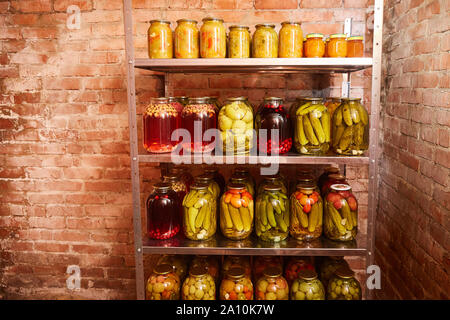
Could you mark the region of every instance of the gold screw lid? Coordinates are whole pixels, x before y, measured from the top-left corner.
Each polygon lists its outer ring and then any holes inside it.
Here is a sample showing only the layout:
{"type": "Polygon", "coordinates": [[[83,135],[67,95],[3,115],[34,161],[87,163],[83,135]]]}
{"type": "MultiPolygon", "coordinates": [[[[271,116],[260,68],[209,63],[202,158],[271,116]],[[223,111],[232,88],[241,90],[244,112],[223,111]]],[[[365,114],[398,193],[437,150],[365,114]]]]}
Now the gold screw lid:
{"type": "Polygon", "coordinates": [[[209,184],[201,182],[197,182],[197,181],[193,183],[190,187],[191,189],[198,190],[207,189],[209,185],[209,184]]]}
{"type": "Polygon", "coordinates": [[[245,276],[245,270],[243,267],[239,266],[234,266],[230,268],[227,273],[227,277],[233,279],[237,279],[241,278],[245,276]]]}
{"type": "Polygon", "coordinates": [[[264,23],[262,24],[258,24],[254,27],[257,28],[264,27],[275,28],[275,25],[273,24],[268,23],[264,23]]]}
{"type": "Polygon", "coordinates": [[[205,22],[213,21],[222,22],[223,24],[224,20],[223,19],[210,17],[205,17],[207,18],[203,18],[202,21],[205,22]]]}
{"type": "Polygon", "coordinates": [[[348,35],[341,33],[337,33],[339,34],[334,34],[330,35],[330,39],[339,38],[346,38],[347,36],[348,35]]]}
{"type": "Polygon", "coordinates": [[[179,177],[179,176],[173,173],[169,173],[163,176],[164,183],[165,182],[174,182],[178,181],[179,177]]]}
{"type": "Polygon", "coordinates": [[[273,267],[272,266],[265,268],[263,274],[268,277],[277,277],[281,276],[282,272],[281,268],[277,267],[273,267]]]}
{"type": "Polygon", "coordinates": [[[150,23],[160,23],[169,24],[170,26],[170,21],[166,20],[158,19],[153,19],[155,20],[151,20],[150,23]]]}
{"type": "Polygon", "coordinates": [[[296,187],[297,190],[313,190],[315,189],[315,185],[313,184],[297,184],[296,187]]]}
{"type": "Polygon", "coordinates": [[[324,98],[318,97],[308,97],[306,98],[305,99],[305,100],[310,101],[321,101],[322,103],[323,99],[324,98]]]}
{"type": "Polygon", "coordinates": [[[208,271],[206,267],[202,265],[195,265],[190,269],[189,273],[191,276],[198,277],[205,275],[209,272],[208,271]]]}
{"type": "Polygon", "coordinates": [[[280,24],[282,25],[286,25],[286,24],[290,25],[288,24],[292,25],[296,25],[300,26],[301,24],[301,22],[285,21],[280,24]]]}
{"type": "Polygon", "coordinates": [[[229,27],[230,31],[232,29],[247,29],[248,31],[249,27],[248,26],[240,25],[233,25],[229,27]]]}
{"type": "Polygon", "coordinates": [[[209,97],[192,97],[188,99],[188,104],[205,104],[209,103],[209,97]]]}
{"type": "Polygon", "coordinates": [[[231,97],[226,99],[226,101],[244,101],[248,100],[248,98],[244,96],[239,96],[241,97],[231,97]]]}
{"type": "Polygon", "coordinates": [[[363,36],[350,36],[348,39],[348,41],[363,40],[363,36]]]}
{"type": "Polygon", "coordinates": [[[234,173],[237,174],[249,174],[249,170],[245,167],[236,167],[234,173]]]}
{"type": "Polygon", "coordinates": [[[188,19],[180,19],[175,22],[179,23],[186,22],[193,23],[197,24],[197,21],[196,20],[188,19]]]}
{"type": "Polygon", "coordinates": [[[200,175],[194,178],[194,181],[197,182],[208,183],[208,184],[213,180],[213,176],[210,174],[207,173],[200,175]]]}
{"type": "Polygon", "coordinates": [[[154,267],[154,273],[161,275],[167,274],[173,272],[173,266],[167,263],[162,263],[154,267]]]}
{"type": "Polygon", "coordinates": [[[154,188],[157,190],[162,191],[167,191],[171,188],[171,184],[166,182],[156,182],[158,183],[154,184],[154,188]]]}
{"type": "Polygon", "coordinates": [[[229,183],[227,187],[228,189],[241,190],[246,188],[245,184],[239,183],[229,183]]]}
{"type": "Polygon", "coordinates": [[[204,172],[207,174],[214,174],[218,172],[219,170],[219,168],[215,167],[208,167],[204,169],[204,172]]]}
{"type": "Polygon", "coordinates": [[[281,187],[277,185],[273,184],[269,184],[264,186],[264,190],[269,191],[280,191],[281,189],[281,187]]]}
{"type": "Polygon", "coordinates": [[[322,38],[325,36],[321,33],[311,33],[307,35],[306,38],[306,39],[313,38],[322,38]]]}
{"type": "Polygon", "coordinates": [[[318,275],[317,275],[316,271],[307,269],[303,270],[301,270],[298,274],[298,278],[305,280],[312,280],[317,279],[318,275]]]}
{"type": "Polygon", "coordinates": [[[346,266],[340,266],[335,272],[336,275],[342,278],[350,278],[354,277],[355,274],[353,270],[346,266]]]}
{"type": "Polygon", "coordinates": [[[277,97],[265,97],[264,99],[265,101],[270,100],[284,101],[283,100],[283,98],[277,97]]]}
{"type": "Polygon", "coordinates": [[[363,99],[361,98],[343,98],[340,100],[345,101],[360,101],[363,99]]]}

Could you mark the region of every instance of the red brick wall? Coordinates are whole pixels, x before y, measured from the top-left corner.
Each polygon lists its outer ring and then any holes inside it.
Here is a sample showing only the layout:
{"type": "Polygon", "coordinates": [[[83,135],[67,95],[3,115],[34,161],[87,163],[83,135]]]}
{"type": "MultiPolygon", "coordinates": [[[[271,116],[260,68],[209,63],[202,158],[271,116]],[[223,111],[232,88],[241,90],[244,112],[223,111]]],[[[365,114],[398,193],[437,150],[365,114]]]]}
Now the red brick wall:
{"type": "Polygon", "coordinates": [[[381,163],[381,181],[379,209],[377,218],[376,259],[383,272],[381,298],[412,299],[448,299],[450,291],[449,270],[450,227],[449,220],[450,201],[449,184],[450,162],[449,137],[450,117],[450,85],[449,81],[450,55],[450,2],[445,0],[403,1],[388,1],[385,9],[383,105],[383,159],[381,163]]]}

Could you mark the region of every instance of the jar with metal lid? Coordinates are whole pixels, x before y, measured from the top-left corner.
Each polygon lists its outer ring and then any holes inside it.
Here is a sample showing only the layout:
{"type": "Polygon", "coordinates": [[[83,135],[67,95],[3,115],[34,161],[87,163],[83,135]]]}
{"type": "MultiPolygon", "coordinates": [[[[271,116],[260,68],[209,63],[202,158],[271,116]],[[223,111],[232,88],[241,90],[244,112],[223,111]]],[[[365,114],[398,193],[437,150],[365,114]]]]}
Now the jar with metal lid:
{"type": "Polygon", "coordinates": [[[234,25],[229,28],[228,58],[250,58],[250,47],[251,37],[249,31],[249,27],[240,25],[234,25]]]}
{"type": "Polygon", "coordinates": [[[356,199],[351,190],[351,186],[344,184],[334,184],[331,186],[331,190],[326,196],[324,212],[324,233],[327,238],[337,241],[347,241],[354,240],[357,234],[358,216],[358,204],[356,199]]]}
{"type": "Polygon", "coordinates": [[[245,270],[242,266],[237,266],[229,269],[221,283],[219,292],[220,300],[253,300],[253,285],[250,278],[245,274],[245,270]]]}
{"type": "Polygon", "coordinates": [[[200,30],[200,53],[202,58],[226,58],[226,30],[222,19],[212,18],[208,17],[203,19],[202,18],[203,24],[200,30]]]}
{"type": "Polygon", "coordinates": [[[287,195],[281,191],[281,186],[272,184],[264,187],[263,192],[259,194],[256,200],[256,219],[255,226],[256,234],[262,241],[278,242],[286,239],[289,233],[289,203],[287,195]]]}
{"type": "Polygon", "coordinates": [[[197,25],[197,21],[188,19],[181,19],[177,21],[178,25],[177,26],[174,33],[174,46],[175,58],[199,58],[199,31],[197,25]]]}
{"type": "Polygon", "coordinates": [[[325,168],[323,172],[319,177],[317,183],[319,190],[322,190],[322,187],[327,179],[328,179],[329,175],[334,174],[339,174],[340,170],[338,167],[333,166],[329,166],[325,168]]]}
{"type": "Polygon", "coordinates": [[[326,288],[327,288],[329,281],[333,276],[336,270],[341,267],[345,267],[349,268],[349,266],[343,256],[328,256],[330,257],[325,257],[325,258],[320,265],[319,270],[320,268],[320,279],[326,288]]]}
{"type": "Polygon", "coordinates": [[[282,269],[283,267],[283,261],[281,256],[269,256],[263,255],[265,256],[256,256],[254,257],[253,268],[253,278],[255,282],[260,278],[263,276],[264,272],[265,269],[269,267],[276,267],[282,269]]]}
{"type": "Polygon", "coordinates": [[[234,240],[239,240],[247,238],[250,234],[253,228],[254,209],[253,206],[253,198],[244,184],[236,184],[232,183],[228,185],[228,189],[222,196],[220,202],[220,227],[223,235],[227,238],[234,240]]]}
{"type": "Polygon", "coordinates": [[[174,98],[180,103],[184,106],[188,104],[189,97],[187,96],[175,96],[174,98]]]}
{"type": "Polygon", "coordinates": [[[291,236],[300,241],[310,241],[319,238],[322,232],[323,210],[323,201],[318,192],[314,190],[314,185],[297,185],[297,191],[291,195],[291,203],[290,232],[291,236]]]}
{"type": "Polygon", "coordinates": [[[179,277],[173,270],[172,266],[169,264],[160,264],[155,267],[152,274],[148,279],[146,289],[146,300],[178,300],[180,295],[180,281],[179,277]]]}
{"type": "Polygon", "coordinates": [[[256,185],[256,184],[255,180],[253,176],[248,168],[249,167],[240,166],[235,168],[233,173],[233,177],[237,177],[238,176],[246,178],[246,179],[249,183],[248,188],[249,191],[253,196],[256,185]]]}
{"type": "Polygon", "coordinates": [[[320,33],[311,33],[306,36],[305,51],[305,56],[309,58],[320,58],[324,56],[325,52],[325,48],[324,35],[320,33]]]}
{"type": "Polygon", "coordinates": [[[333,173],[328,175],[326,179],[324,181],[321,188],[321,195],[324,197],[329,193],[333,184],[345,184],[349,185],[346,179],[342,174],[337,173],[333,173]]]}
{"type": "Polygon", "coordinates": [[[361,287],[358,281],[354,277],[355,273],[350,268],[346,267],[341,267],[336,270],[334,275],[329,282],[327,289],[327,300],[361,300],[362,296],[361,291],[361,287]]]}
{"type": "Polygon", "coordinates": [[[291,287],[290,296],[292,300],[325,300],[325,290],[323,285],[317,276],[316,272],[312,270],[301,270],[298,275],[298,279],[295,279],[291,287]]]}
{"type": "Polygon", "coordinates": [[[327,53],[328,57],[335,58],[342,58],[347,57],[347,38],[346,34],[333,34],[331,35],[330,36],[330,40],[327,45],[327,53]]]}
{"type": "Polygon", "coordinates": [[[216,283],[218,282],[219,278],[219,262],[217,258],[214,256],[198,255],[192,260],[191,264],[191,268],[195,268],[197,266],[206,267],[208,271],[208,273],[212,276],[216,283]]]}
{"type": "Polygon", "coordinates": [[[215,282],[212,276],[208,272],[206,267],[198,265],[190,269],[189,276],[185,280],[182,287],[182,300],[215,300],[216,292],[215,286],[215,282]]]}
{"type": "Polygon", "coordinates": [[[143,143],[146,150],[153,153],[168,153],[175,149],[179,142],[178,140],[172,141],[171,136],[173,131],[177,130],[181,126],[180,114],[172,104],[170,103],[168,98],[151,98],[151,102],[147,107],[143,115],[143,143]]]}
{"type": "Polygon", "coordinates": [[[187,187],[185,183],[178,174],[169,173],[164,175],[163,176],[163,182],[165,182],[170,183],[172,188],[177,194],[180,200],[180,202],[182,202],[187,193],[187,187]]]}
{"type": "Polygon", "coordinates": [[[347,57],[363,57],[364,55],[364,49],[363,36],[352,36],[347,39],[347,57]]]}
{"type": "Polygon", "coordinates": [[[282,27],[279,33],[279,58],[298,58],[302,57],[303,53],[303,35],[301,27],[299,22],[289,22],[287,21],[282,23],[282,27]]]}
{"type": "Polygon", "coordinates": [[[367,111],[361,103],[361,99],[357,98],[343,98],[340,106],[335,111],[332,120],[332,125],[333,131],[332,135],[333,143],[333,149],[336,153],[346,155],[361,155],[368,149],[369,141],[369,117],[367,111]]]}
{"type": "Polygon", "coordinates": [[[244,184],[246,188],[246,189],[250,194],[253,198],[254,197],[256,196],[255,191],[253,187],[252,183],[248,177],[246,176],[235,173],[230,177],[230,178],[229,182],[233,184],[244,184]]]}
{"type": "Polygon", "coordinates": [[[340,97],[331,97],[326,99],[328,100],[325,102],[325,106],[326,106],[329,112],[331,117],[332,117],[335,111],[341,103],[342,102],[342,98],[340,97]]]}
{"type": "Polygon", "coordinates": [[[225,256],[222,264],[222,268],[221,270],[222,276],[225,276],[231,268],[236,267],[240,267],[244,268],[245,272],[244,272],[247,277],[251,277],[252,270],[250,261],[249,256],[225,256]]]}
{"type": "Polygon", "coordinates": [[[204,169],[204,173],[209,175],[212,176],[213,180],[217,183],[220,189],[220,195],[222,195],[225,190],[226,184],[225,180],[223,176],[219,171],[218,167],[213,167],[209,166],[204,169]]]}
{"type": "Polygon", "coordinates": [[[294,280],[298,278],[298,274],[303,270],[310,270],[315,271],[313,257],[305,257],[300,256],[296,257],[291,257],[288,262],[285,269],[284,276],[288,282],[289,286],[291,286],[294,280]]]}
{"type": "Polygon", "coordinates": [[[256,300],[289,300],[289,291],[288,284],[286,280],[282,275],[282,269],[275,267],[269,267],[265,269],[263,277],[258,280],[256,284],[255,289],[256,300]]]}
{"type": "Polygon", "coordinates": [[[178,113],[180,116],[182,111],[182,110],[184,106],[180,101],[178,98],[174,97],[168,97],[168,100],[169,104],[173,106],[178,113]]]}
{"type": "Polygon", "coordinates": [[[278,58],[278,36],[275,30],[275,25],[271,24],[256,24],[256,30],[253,35],[252,44],[252,58],[278,58]]]}
{"type": "Polygon", "coordinates": [[[187,268],[187,262],[183,255],[171,255],[165,254],[167,255],[163,255],[158,259],[157,264],[158,265],[164,264],[168,264],[172,266],[173,270],[178,276],[181,281],[183,281],[187,274],[188,269],[187,268]]]}
{"type": "Polygon", "coordinates": [[[148,30],[148,48],[149,58],[173,58],[173,44],[172,31],[170,27],[170,22],[165,20],[153,20],[149,22],[152,23],[151,24],[148,30]]]}
{"type": "Polygon", "coordinates": [[[172,189],[170,184],[168,183],[159,182],[154,185],[154,191],[151,193],[146,202],[147,220],[147,230],[148,236],[152,239],[168,239],[176,235],[179,231],[181,222],[180,210],[181,203],[176,192],[172,189]]]}
{"type": "Polygon", "coordinates": [[[331,137],[331,118],[327,108],[323,104],[322,98],[307,98],[305,103],[302,105],[297,107],[296,112],[294,143],[298,153],[309,155],[318,155],[326,153],[330,147],[331,137]]]}
{"type": "Polygon", "coordinates": [[[253,119],[254,121],[253,109],[246,97],[237,97],[235,98],[229,98],[226,100],[224,105],[220,110],[218,117],[218,126],[223,144],[223,149],[226,153],[241,154],[247,154],[253,146],[253,119]]]}
{"type": "Polygon", "coordinates": [[[264,176],[262,181],[258,187],[257,195],[263,192],[265,186],[268,185],[276,185],[280,187],[281,187],[281,191],[284,195],[288,193],[287,184],[283,177],[279,174],[275,174],[275,175],[268,176],[264,176]]]}

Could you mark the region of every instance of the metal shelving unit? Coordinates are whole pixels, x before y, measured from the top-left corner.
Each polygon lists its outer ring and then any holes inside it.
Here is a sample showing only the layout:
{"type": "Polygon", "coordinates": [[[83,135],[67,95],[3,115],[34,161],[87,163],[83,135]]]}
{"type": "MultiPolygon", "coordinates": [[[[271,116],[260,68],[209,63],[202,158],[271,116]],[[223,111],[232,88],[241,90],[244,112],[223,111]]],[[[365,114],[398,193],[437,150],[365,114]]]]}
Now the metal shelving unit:
{"type": "MultiPolygon", "coordinates": [[[[135,59],[134,54],[132,26],[132,9],[131,0],[124,0],[124,21],[127,67],[127,85],[129,113],[131,170],[132,174],[132,185],[137,299],[145,299],[145,284],[143,264],[143,255],[168,253],[175,254],[184,254],[237,255],[300,255],[323,256],[340,255],[365,257],[366,266],[373,264],[374,242],[374,227],[377,202],[378,185],[379,123],[381,76],[381,56],[383,13],[383,0],[375,0],[374,13],[373,52],[372,58],[286,58],[260,59],[255,58],[245,59],[135,59]],[[277,157],[280,164],[320,164],[369,165],[369,196],[367,224],[367,236],[358,235],[357,240],[349,243],[337,243],[323,238],[311,243],[300,243],[292,239],[275,244],[268,244],[252,237],[242,241],[227,240],[219,233],[211,240],[199,242],[187,240],[181,234],[172,239],[159,241],[142,238],[139,168],[139,163],[162,163],[167,164],[172,162],[171,154],[138,154],[138,143],[135,87],[135,68],[162,72],[165,77],[165,88],[167,94],[168,84],[167,79],[171,73],[310,73],[326,74],[341,73],[349,80],[351,72],[372,68],[372,79],[369,154],[356,157],[329,155],[319,157],[303,156],[293,153],[277,157]]],[[[193,163],[254,164],[269,164],[274,158],[270,156],[218,156],[212,155],[185,156],[183,160],[189,160],[193,163]]],[[[371,299],[371,291],[366,289],[366,298],[371,299]]]]}

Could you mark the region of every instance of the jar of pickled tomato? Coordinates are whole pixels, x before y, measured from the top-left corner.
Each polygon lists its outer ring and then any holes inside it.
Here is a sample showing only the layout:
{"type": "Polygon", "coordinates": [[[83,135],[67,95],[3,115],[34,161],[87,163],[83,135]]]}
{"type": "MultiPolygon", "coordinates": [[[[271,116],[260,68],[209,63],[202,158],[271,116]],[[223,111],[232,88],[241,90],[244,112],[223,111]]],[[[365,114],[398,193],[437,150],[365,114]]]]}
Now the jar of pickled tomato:
{"type": "Polygon", "coordinates": [[[229,38],[229,42],[228,46],[229,50],[228,58],[250,58],[250,47],[251,37],[249,31],[249,27],[245,26],[238,25],[234,25],[230,27],[229,38]]]}
{"type": "Polygon", "coordinates": [[[257,58],[278,58],[278,36],[275,30],[275,25],[271,24],[256,24],[256,30],[253,36],[252,49],[252,57],[257,58]]]}
{"type": "Polygon", "coordinates": [[[181,19],[176,21],[178,24],[175,30],[174,37],[174,46],[175,58],[199,58],[199,31],[197,25],[197,21],[188,19],[181,19]]]}
{"type": "Polygon", "coordinates": [[[288,21],[282,23],[282,27],[279,33],[279,58],[297,58],[302,57],[303,53],[303,35],[301,27],[299,22],[286,22],[288,21]]]}
{"type": "Polygon", "coordinates": [[[363,57],[364,53],[364,49],[363,38],[362,36],[352,36],[347,39],[347,57],[363,57]]]}
{"type": "Polygon", "coordinates": [[[327,53],[328,57],[335,58],[340,58],[347,57],[347,42],[346,35],[344,34],[334,34],[330,35],[330,40],[327,46],[327,53]]]}
{"type": "Polygon", "coordinates": [[[324,56],[325,52],[325,43],[323,40],[324,35],[320,33],[312,33],[307,35],[306,39],[305,50],[305,56],[309,58],[319,58],[324,56]]]}
{"type": "Polygon", "coordinates": [[[153,20],[149,22],[152,23],[151,24],[148,30],[148,48],[149,58],[173,58],[173,44],[172,31],[170,28],[170,22],[165,20],[153,20]]]}
{"type": "Polygon", "coordinates": [[[226,58],[226,30],[222,19],[212,18],[208,17],[203,19],[203,24],[200,31],[200,53],[202,58],[226,58]]]}

